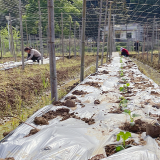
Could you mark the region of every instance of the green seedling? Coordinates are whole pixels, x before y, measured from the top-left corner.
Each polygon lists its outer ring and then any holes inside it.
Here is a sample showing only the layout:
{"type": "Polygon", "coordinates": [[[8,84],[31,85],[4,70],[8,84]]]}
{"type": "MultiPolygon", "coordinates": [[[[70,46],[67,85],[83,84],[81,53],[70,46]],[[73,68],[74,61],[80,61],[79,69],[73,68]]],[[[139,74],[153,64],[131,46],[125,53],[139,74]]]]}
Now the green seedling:
{"type": "Polygon", "coordinates": [[[47,89],[49,85],[49,83],[48,79],[45,79],[45,77],[42,77],[42,80],[44,89],[47,89]]]}
{"type": "Polygon", "coordinates": [[[119,106],[119,107],[123,107],[123,108],[127,107],[128,101],[129,100],[127,100],[123,97],[119,98],[121,99],[119,106]]]}
{"type": "Polygon", "coordinates": [[[125,78],[121,79],[124,81],[125,84],[127,80],[125,78]]]}
{"type": "Polygon", "coordinates": [[[131,111],[126,109],[125,111],[124,109],[124,113],[128,114],[130,117],[130,121],[132,123],[130,123],[132,127],[135,123],[134,122],[134,118],[139,116],[141,115],[135,114],[131,114],[131,111]]]}
{"type": "Polygon", "coordinates": [[[120,59],[120,63],[123,63],[122,58],[120,59]]]}
{"type": "Polygon", "coordinates": [[[116,147],[116,151],[118,152],[125,149],[126,148],[127,148],[126,144],[126,140],[130,137],[131,137],[131,133],[129,132],[123,133],[125,132],[119,131],[121,132],[117,134],[117,141],[120,141],[121,137],[123,141],[122,145],[120,145],[116,147]]]}
{"type": "Polygon", "coordinates": [[[128,83],[125,85],[122,86],[124,87],[120,87],[119,90],[122,92],[127,92],[127,88],[131,85],[128,83]]]}
{"type": "Polygon", "coordinates": [[[120,77],[123,77],[124,75],[124,73],[122,69],[120,72],[120,77]]]}

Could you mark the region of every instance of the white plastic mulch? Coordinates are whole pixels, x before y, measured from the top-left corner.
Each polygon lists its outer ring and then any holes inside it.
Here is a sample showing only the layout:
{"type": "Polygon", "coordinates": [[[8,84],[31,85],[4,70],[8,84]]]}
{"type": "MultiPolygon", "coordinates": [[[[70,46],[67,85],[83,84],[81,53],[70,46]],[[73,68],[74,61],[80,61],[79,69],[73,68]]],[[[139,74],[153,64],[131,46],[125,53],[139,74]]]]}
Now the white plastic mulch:
{"type": "MultiPolygon", "coordinates": [[[[88,92],[89,94],[76,96],[86,106],[82,108],[77,102],[77,107],[74,111],[79,117],[94,118],[96,123],[91,125],[89,125],[83,121],[72,118],[62,121],[58,118],[49,121],[49,125],[37,126],[33,123],[34,118],[43,114],[51,110],[55,110],[66,106],[59,106],[57,107],[52,105],[46,106],[37,112],[26,121],[41,130],[38,133],[29,137],[24,138],[30,131],[32,129],[29,125],[24,124],[17,128],[13,134],[4,142],[0,144],[0,158],[13,157],[17,160],[87,160],[98,154],[104,154],[106,157],[104,146],[111,144],[120,144],[116,140],[116,136],[120,131],[119,126],[121,126],[124,122],[129,121],[129,117],[124,114],[114,114],[108,113],[113,106],[118,107],[119,103],[115,103],[121,96],[119,89],[120,85],[118,82],[120,78],[118,77],[121,64],[120,63],[120,58],[116,52],[114,55],[112,62],[108,65],[104,65],[99,68],[99,72],[105,70],[109,71],[109,74],[100,74],[86,78],[81,84],[77,86],[74,90],[82,90],[88,92]],[[98,82],[101,88],[97,88],[84,84],[89,81],[94,82],[98,82]],[[94,105],[94,100],[99,99],[101,103],[98,105],[94,105]],[[102,94],[103,91],[109,91],[108,93],[102,94]]],[[[156,141],[144,132],[141,136],[148,143],[144,146],[135,146],[117,153],[109,157],[102,160],[156,160],[160,159],[160,154],[158,145],[156,141]]],[[[160,111],[149,105],[145,105],[145,108],[141,109],[141,102],[151,98],[153,101],[160,102],[160,98],[157,97],[150,94],[152,88],[147,88],[147,90],[143,91],[139,89],[136,95],[132,96],[129,102],[128,107],[132,112],[141,115],[141,120],[152,120],[149,116],[145,116],[150,112],[153,113],[160,114],[160,111]]],[[[147,77],[140,72],[136,66],[129,71],[134,71],[136,76],[141,76],[147,78],[147,77]]],[[[132,137],[138,144],[139,139],[137,134],[132,133],[132,137]]],[[[149,81],[154,84],[155,90],[159,91],[159,86],[154,83],[153,81],[148,78],[149,81]]],[[[73,95],[71,91],[67,96],[73,95]]],[[[74,112],[71,108],[69,112],[74,112]]],[[[135,84],[130,83],[132,87],[135,84]]],[[[124,63],[127,60],[123,59],[124,63]]]]}
{"type": "MultiPolygon", "coordinates": [[[[18,62],[10,61],[11,62],[6,62],[2,64],[0,64],[0,70],[7,70],[21,66],[22,66],[22,62],[18,62]]],[[[38,64],[37,62],[33,62],[32,60],[29,60],[23,63],[26,65],[29,65],[38,64]]],[[[43,59],[43,64],[49,64],[49,58],[44,59],[46,58],[43,59]]],[[[59,60],[60,58],[61,57],[56,57],[56,60],[59,60]]],[[[41,60],[39,64],[42,65],[41,64],[41,60]]]]}

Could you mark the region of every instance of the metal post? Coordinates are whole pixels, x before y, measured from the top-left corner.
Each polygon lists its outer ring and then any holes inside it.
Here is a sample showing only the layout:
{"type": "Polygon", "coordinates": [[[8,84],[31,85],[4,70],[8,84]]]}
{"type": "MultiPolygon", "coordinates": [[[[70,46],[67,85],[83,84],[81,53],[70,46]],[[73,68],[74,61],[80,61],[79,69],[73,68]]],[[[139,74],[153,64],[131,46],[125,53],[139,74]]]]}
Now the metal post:
{"type": "Polygon", "coordinates": [[[110,59],[111,61],[112,50],[113,48],[112,43],[113,43],[112,39],[113,41],[112,36],[112,25],[111,23],[110,32],[110,36],[111,34],[110,39],[110,59]]]}
{"type": "Polygon", "coordinates": [[[85,49],[85,30],[86,16],[86,0],[83,0],[83,8],[82,23],[82,41],[81,39],[82,43],[82,47],[81,60],[81,68],[80,79],[81,83],[84,79],[84,63],[85,49]]]}
{"type": "Polygon", "coordinates": [[[110,40],[110,36],[111,36],[110,32],[111,28],[110,30],[111,26],[111,10],[112,2],[110,2],[110,8],[109,12],[108,25],[108,38],[107,42],[108,40],[107,47],[107,59],[106,59],[108,63],[108,53],[109,55],[109,61],[111,58],[110,51],[111,53],[110,49],[111,51],[110,45],[111,41],[110,40]]]}
{"type": "Polygon", "coordinates": [[[49,51],[50,59],[50,76],[51,92],[51,99],[52,103],[53,101],[57,101],[58,100],[57,89],[57,82],[56,65],[55,48],[55,38],[54,21],[54,5],[53,0],[48,0],[48,15],[49,37],[49,49],[50,53],[49,51]]]}
{"type": "Polygon", "coordinates": [[[0,36],[0,42],[1,54],[1,60],[3,58],[2,53],[2,40],[0,36]]]}
{"type": "Polygon", "coordinates": [[[155,15],[154,17],[153,27],[152,36],[152,49],[151,58],[151,62],[153,62],[153,57],[154,45],[154,36],[155,24],[155,15]]]}
{"type": "Polygon", "coordinates": [[[74,22],[74,55],[76,59],[76,22],[74,22]]]}
{"type": "Polygon", "coordinates": [[[148,22],[148,18],[147,20],[147,38],[146,36],[147,40],[147,60],[148,62],[148,50],[149,46],[148,45],[149,45],[149,41],[148,36],[149,38],[148,33],[148,24],[149,26],[148,22]]]}
{"type": "Polygon", "coordinates": [[[144,59],[145,49],[145,37],[146,27],[146,23],[145,25],[144,34],[144,38],[143,43],[144,41],[143,46],[143,52],[142,55],[143,53],[143,57],[144,59]]]}
{"type": "Polygon", "coordinates": [[[70,20],[70,24],[69,37],[69,58],[70,60],[71,52],[71,17],[70,20]]]}
{"type": "Polygon", "coordinates": [[[61,28],[62,26],[61,30],[62,34],[61,32],[62,36],[62,50],[63,60],[64,62],[64,50],[63,37],[63,13],[61,11],[61,26],[62,24],[61,28]]]}
{"type": "Polygon", "coordinates": [[[47,56],[48,58],[49,51],[49,47],[48,40],[49,40],[48,37],[49,39],[48,35],[49,29],[47,26],[47,56]]]}
{"type": "Polygon", "coordinates": [[[41,59],[41,64],[43,64],[43,53],[44,55],[43,50],[43,45],[42,32],[42,24],[41,20],[42,22],[41,14],[40,1],[41,0],[38,0],[39,16],[39,35],[40,45],[41,59]]]}
{"type": "Polygon", "coordinates": [[[106,7],[105,18],[104,31],[104,35],[102,47],[102,52],[101,61],[101,65],[103,65],[104,49],[105,41],[106,29],[107,19],[108,5],[108,0],[106,0],[106,7]]]}
{"type": "Polygon", "coordinates": [[[113,48],[112,49],[114,53],[116,51],[115,40],[115,27],[114,29],[115,25],[115,16],[117,15],[112,15],[113,17],[113,30],[112,28],[113,32],[113,48]]]}
{"type": "Polygon", "coordinates": [[[100,9],[99,20],[98,33],[97,46],[97,52],[96,65],[96,72],[98,72],[98,65],[99,57],[99,53],[100,39],[100,32],[101,22],[102,8],[102,0],[100,2],[100,9]]]}
{"type": "Polygon", "coordinates": [[[28,37],[28,31],[26,19],[25,20],[26,29],[27,41],[27,46],[29,46],[28,37]]]}
{"type": "Polygon", "coordinates": [[[32,47],[31,37],[30,34],[29,35],[30,47],[32,47]]]}
{"type": "Polygon", "coordinates": [[[160,57],[159,46],[160,48],[159,39],[159,30],[158,32],[158,36],[157,40],[158,44],[158,54],[159,52],[158,57],[158,64],[160,64],[160,57]]]}
{"type": "Polygon", "coordinates": [[[21,4],[21,0],[19,0],[19,9],[20,23],[20,27],[21,41],[21,45],[22,59],[22,69],[24,69],[24,48],[23,35],[23,31],[22,18],[22,13],[21,4]]]}
{"type": "Polygon", "coordinates": [[[81,28],[79,24],[79,47],[80,45],[79,53],[80,51],[79,55],[81,56],[81,28]]]}

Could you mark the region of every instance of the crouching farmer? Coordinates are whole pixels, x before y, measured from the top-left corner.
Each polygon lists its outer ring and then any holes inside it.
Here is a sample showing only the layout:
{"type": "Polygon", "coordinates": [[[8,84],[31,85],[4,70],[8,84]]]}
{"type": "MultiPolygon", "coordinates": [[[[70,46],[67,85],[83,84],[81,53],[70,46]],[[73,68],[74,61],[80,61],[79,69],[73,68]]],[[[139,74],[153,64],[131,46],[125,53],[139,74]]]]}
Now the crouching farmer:
{"type": "Polygon", "coordinates": [[[129,53],[127,49],[121,47],[120,52],[121,50],[121,56],[123,56],[128,57],[129,55],[129,53]]]}
{"type": "Polygon", "coordinates": [[[34,49],[27,47],[23,50],[27,53],[28,53],[27,61],[28,60],[33,60],[33,62],[36,62],[37,60],[38,64],[40,59],[41,61],[41,53],[35,49],[34,49]]]}

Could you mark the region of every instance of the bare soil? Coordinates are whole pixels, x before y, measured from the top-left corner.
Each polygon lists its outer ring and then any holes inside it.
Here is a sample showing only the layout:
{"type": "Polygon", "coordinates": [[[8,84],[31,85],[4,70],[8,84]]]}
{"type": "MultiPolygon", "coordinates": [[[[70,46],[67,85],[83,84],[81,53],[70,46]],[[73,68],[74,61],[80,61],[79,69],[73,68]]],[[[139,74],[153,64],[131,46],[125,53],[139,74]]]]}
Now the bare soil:
{"type": "Polygon", "coordinates": [[[160,137],[160,125],[157,123],[152,123],[154,124],[148,123],[147,122],[146,129],[146,135],[148,135],[152,137],[153,138],[155,138],[160,137]]]}
{"type": "Polygon", "coordinates": [[[109,74],[109,72],[105,70],[104,70],[100,73],[105,74],[109,74]]]}
{"type": "Polygon", "coordinates": [[[49,121],[59,116],[62,118],[61,121],[68,120],[66,119],[73,118],[78,119],[84,121],[86,123],[88,123],[88,125],[94,124],[95,122],[96,121],[92,118],[81,118],[77,116],[75,112],[71,113],[69,113],[70,110],[66,108],[59,108],[61,109],[57,109],[56,111],[50,111],[44,114],[40,117],[35,117],[34,122],[35,124],[40,125],[45,125],[49,124],[49,121]]]}
{"type": "Polygon", "coordinates": [[[98,154],[100,155],[97,155],[93,157],[90,159],[88,160],[100,160],[106,157],[102,154],[98,154]]]}
{"type": "Polygon", "coordinates": [[[4,159],[0,158],[0,160],[16,160],[12,157],[8,157],[10,158],[6,158],[4,159]]]}
{"type": "Polygon", "coordinates": [[[123,113],[122,107],[118,107],[118,108],[114,110],[112,108],[108,113],[120,114],[123,113]]]}
{"type": "Polygon", "coordinates": [[[100,100],[98,100],[98,99],[94,101],[94,104],[100,104],[101,103],[100,100]]]}
{"type": "MultiPolygon", "coordinates": [[[[1,71],[0,74],[0,80],[1,78],[0,85],[0,109],[3,113],[7,110],[8,110],[7,106],[10,106],[13,113],[14,114],[18,113],[17,112],[17,105],[21,100],[23,104],[20,105],[24,106],[32,106],[35,102],[36,101],[32,98],[36,96],[41,96],[43,92],[44,92],[50,88],[49,84],[45,89],[42,80],[44,78],[46,83],[50,84],[49,80],[50,80],[50,78],[49,65],[41,65],[37,67],[36,65],[31,65],[33,66],[26,66],[24,71],[21,71],[23,70],[17,68],[5,71],[1,71]]],[[[79,67],[80,63],[80,58],[68,60],[66,60],[66,64],[64,64],[63,60],[58,60],[57,63],[57,73],[58,85],[62,85],[60,84],[68,79],[74,78],[75,74],[77,75],[77,71],[78,73],[80,69],[79,67]],[[65,65],[64,67],[62,66],[65,65]]],[[[85,62],[85,66],[89,66],[91,64],[95,61],[95,57],[86,57],[85,62]]],[[[68,87],[68,92],[74,88],[79,83],[75,83],[73,86],[68,87]]]]}
{"type": "Polygon", "coordinates": [[[84,95],[89,93],[82,90],[80,91],[78,90],[76,90],[71,93],[74,95],[84,95]]]}
{"type": "Polygon", "coordinates": [[[33,135],[39,132],[41,130],[37,129],[34,129],[30,130],[30,133],[24,137],[28,137],[33,135]]]}
{"type": "MultiPolygon", "coordinates": [[[[116,153],[116,146],[118,145],[111,145],[113,144],[105,146],[105,150],[107,157],[108,157],[116,153]]],[[[134,139],[130,139],[132,140],[126,141],[126,145],[132,145],[129,147],[136,146],[139,144],[135,143],[134,139]]]]}
{"type": "Polygon", "coordinates": [[[89,85],[94,87],[99,88],[102,86],[97,83],[99,82],[87,82],[83,85],[89,85]]]}
{"type": "Polygon", "coordinates": [[[131,126],[130,123],[126,122],[125,124],[124,122],[124,125],[120,127],[119,128],[123,130],[135,133],[140,134],[144,132],[146,132],[146,122],[144,122],[139,119],[137,120],[135,120],[135,122],[134,126],[131,126]]]}

